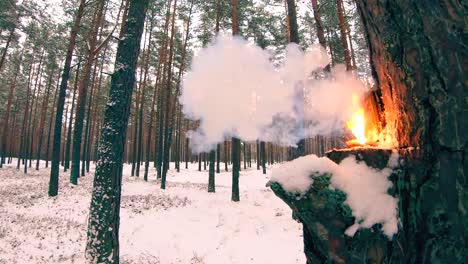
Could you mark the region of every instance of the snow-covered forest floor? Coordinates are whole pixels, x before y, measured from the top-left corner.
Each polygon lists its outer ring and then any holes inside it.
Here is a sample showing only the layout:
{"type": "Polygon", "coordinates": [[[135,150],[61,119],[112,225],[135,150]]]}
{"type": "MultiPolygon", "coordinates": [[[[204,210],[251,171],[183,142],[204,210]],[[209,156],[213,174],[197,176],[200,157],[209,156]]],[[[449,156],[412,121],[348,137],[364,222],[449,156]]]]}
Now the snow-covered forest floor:
{"type": "MultiPolygon", "coordinates": [[[[240,182],[241,201],[237,203],[231,202],[231,172],[216,173],[216,193],[207,193],[208,171],[198,172],[198,165],[194,162],[187,171],[182,163],[181,173],[176,173],[172,164],[168,177],[167,190],[161,190],[155,178],[155,172],[151,165],[151,178],[149,182],[144,182],[141,174],[140,178],[130,177],[131,165],[125,164],[124,169],[120,238],[121,263],[203,263],[207,264],[232,263],[269,263],[292,264],[305,262],[302,249],[302,226],[291,219],[291,210],[265,186],[270,176],[271,168],[267,169],[266,176],[256,169],[256,165],[241,171],[240,182]]],[[[42,165],[39,171],[34,170],[34,164],[26,176],[16,169],[16,161],[0,170],[0,263],[85,263],[84,254],[86,240],[87,220],[92,188],[92,173],[80,178],[78,187],[69,184],[69,173],[64,173],[61,168],[59,196],[52,198],[47,197],[49,170],[42,165]]]]}

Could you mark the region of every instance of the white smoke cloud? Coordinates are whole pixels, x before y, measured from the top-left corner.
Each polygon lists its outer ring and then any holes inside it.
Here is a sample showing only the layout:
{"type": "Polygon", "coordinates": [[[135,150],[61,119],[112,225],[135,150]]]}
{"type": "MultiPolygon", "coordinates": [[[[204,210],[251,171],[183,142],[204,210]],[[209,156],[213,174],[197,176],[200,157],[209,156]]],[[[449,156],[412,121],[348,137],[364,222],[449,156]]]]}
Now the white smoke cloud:
{"type": "Polygon", "coordinates": [[[180,100],[185,114],[193,120],[200,120],[200,126],[197,131],[190,133],[193,151],[208,151],[217,143],[231,136],[235,136],[247,141],[259,139],[293,146],[302,137],[318,134],[328,134],[342,129],[345,120],[349,119],[352,94],[360,95],[365,91],[364,86],[342,69],[334,69],[329,79],[315,80],[310,78],[311,73],[321,69],[329,63],[328,55],[321,46],[312,46],[304,52],[295,44],[287,45],[285,61],[279,68],[275,68],[272,63],[270,53],[239,37],[219,36],[211,45],[201,50],[193,59],[189,71],[184,78],[180,100]]]}

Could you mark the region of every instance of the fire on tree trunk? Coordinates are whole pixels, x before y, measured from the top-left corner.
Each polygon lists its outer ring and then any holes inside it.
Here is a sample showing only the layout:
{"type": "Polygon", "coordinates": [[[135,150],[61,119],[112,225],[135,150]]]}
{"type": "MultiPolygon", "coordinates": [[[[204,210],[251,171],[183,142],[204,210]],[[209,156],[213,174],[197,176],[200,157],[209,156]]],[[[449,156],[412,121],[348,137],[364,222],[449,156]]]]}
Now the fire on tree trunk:
{"type": "Polygon", "coordinates": [[[468,257],[466,249],[468,239],[466,210],[467,206],[466,175],[468,155],[466,149],[468,138],[466,112],[468,108],[464,83],[466,74],[462,55],[464,50],[463,37],[457,33],[463,31],[466,7],[456,2],[443,1],[438,5],[432,5],[424,1],[370,1],[358,0],[357,5],[362,18],[369,47],[373,74],[376,80],[377,90],[372,94],[373,112],[365,103],[362,111],[357,111],[348,125],[353,133],[363,135],[350,144],[358,148],[338,150],[327,153],[328,158],[338,163],[347,156],[355,156],[371,167],[380,168],[388,160],[389,150],[373,149],[374,141],[372,135],[391,135],[389,142],[398,144],[398,151],[402,165],[388,178],[394,185],[387,191],[398,199],[399,231],[390,241],[379,232],[372,232],[368,229],[361,230],[352,237],[346,237],[343,232],[355,221],[343,207],[346,197],[328,188],[329,176],[316,178],[304,197],[298,199],[287,192],[277,183],[270,184],[273,191],[293,209],[294,214],[304,225],[304,246],[308,263],[321,263],[331,260],[338,263],[362,263],[364,258],[373,263],[463,263],[468,257]],[[366,126],[364,115],[376,115],[379,125],[375,130],[358,129],[366,126]]]}

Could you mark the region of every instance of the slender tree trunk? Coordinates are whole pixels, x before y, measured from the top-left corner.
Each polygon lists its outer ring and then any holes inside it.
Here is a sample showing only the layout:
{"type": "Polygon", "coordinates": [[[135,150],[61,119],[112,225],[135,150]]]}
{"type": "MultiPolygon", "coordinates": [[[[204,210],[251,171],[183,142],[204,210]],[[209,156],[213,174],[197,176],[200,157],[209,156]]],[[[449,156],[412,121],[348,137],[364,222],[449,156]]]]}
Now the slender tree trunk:
{"type": "MultiPolygon", "coordinates": [[[[290,42],[294,43],[299,44],[299,37],[297,20],[295,0],[287,0],[287,5],[289,30],[290,42]]],[[[305,139],[301,138],[297,144],[297,148],[295,150],[295,157],[299,157],[305,155],[305,139]]],[[[304,96],[302,86],[302,84],[296,84],[295,91],[296,100],[303,102],[304,100],[304,96]]],[[[299,116],[303,116],[303,109],[302,103],[298,107],[299,116]]],[[[300,125],[303,126],[303,124],[300,125]]]]}
{"type": "MultiPolygon", "coordinates": [[[[171,96],[172,87],[171,83],[173,70],[169,71],[168,69],[168,87],[166,97],[166,119],[165,117],[166,125],[165,132],[163,164],[163,175],[161,183],[161,188],[166,187],[162,185],[164,184],[165,186],[166,176],[169,166],[169,150],[171,146],[172,140],[174,111],[180,91],[180,85],[185,66],[187,44],[188,44],[191,21],[192,10],[194,2],[194,0],[192,0],[190,6],[185,35],[183,48],[182,49],[182,56],[181,67],[180,67],[176,85],[175,95],[171,101],[171,96]]],[[[176,5],[177,1],[174,1],[174,5],[172,21],[171,37],[169,55],[169,61],[168,66],[170,70],[171,68],[173,56],[173,45],[175,34],[175,27],[174,22],[176,9],[176,5]]]]}
{"type": "Polygon", "coordinates": [[[175,20],[177,5],[177,0],[174,0],[173,10],[172,14],[171,31],[171,35],[169,47],[169,57],[167,67],[167,87],[165,93],[165,102],[166,100],[165,109],[165,115],[164,140],[163,149],[162,170],[161,189],[165,189],[167,172],[169,168],[169,158],[170,148],[172,137],[172,129],[168,129],[172,124],[172,96],[171,98],[172,90],[172,80],[173,76],[172,65],[174,50],[175,26],[175,20]]]}
{"type": "Polygon", "coordinates": [[[247,161],[246,156],[247,158],[246,153],[246,142],[243,142],[243,159],[244,169],[247,169],[247,164],[246,166],[247,162],[246,164],[247,161]]]}
{"type": "Polygon", "coordinates": [[[6,44],[5,48],[3,50],[2,55],[0,59],[0,73],[2,72],[5,61],[8,51],[10,45],[14,37],[14,33],[16,28],[16,25],[10,29],[10,31],[6,44]]]}
{"type": "Polygon", "coordinates": [[[325,37],[324,29],[319,8],[317,1],[318,0],[311,0],[313,11],[317,35],[320,45],[324,47],[325,49],[327,46],[327,45],[325,37]]]}
{"type": "MultiPolygon", "coordinates": [[[[327,42],[325,36],[324,28],[322,20],[319,6],[317,0],[311,0],[312,5],[313,9],[313,12],[317,34],[317,35],[320,45],[326,49],[327,49],[327,42]]],[[[325,66],[325,71],[330,71],[330,65],[325,66]]]]}
{"type": "Polygon", "coordinates": [[[261,164],[263,172],[263,174],[266,174],[266,156],[265,143],[266,142],[262,141],[260,143],[260,156],[261,164]]]}
{"type": "Polygon", "coordinates": [[[57,98],[59,87],[59,83],[60,79],[58,75],[57,77],[57,84],[54,86],[56,87],[55,90],[53,102],[52,110],[50,114],[49,124],[48,131],[47,141],[46,146],[46,156],[45,154],[46,160],[46,168],[50,167],[49,166],[50,154],[50,142],[51,138],[52,126],[54,119],[54,115],[53,110],[54,110],[56,106],[57,98]]]}
{"type": "MultiPolygon", "coordinates": [[[[62,135],[61,140],[61,155],[60,153],[61,165],[63,167],[65,167],[64,160],[65,162],[65,147],[64,147],[66,144],[66,134],[64,135],[62,135]]],[[[65,109],[65,122],[63,122],[63,131],[68,131],[66,122],[66,118],[68,115],[69,109],[68,104],[67,107],[65,109]]]]}
{"type": "Polygon", "coordinates": [[[123,12],[121,25],[119,33],[119,39],[122,39],[124,35],[126,24],[128,13],[129,8],[130,0],[122,0],[124,4],[123,5],[123,12]]]}
{"type": "MultiPolygon", "coordinates": [[[[28,136],[28,143],[26,149],[26,158],[29,164],[30,169],[32,165],[32,158],[34,147],[35,140],[36,136],[35,135],[37,115],[38,111],[39,99],[39,95],[41,94],[42,82],[41,83],[43,72],[43,61],[45,53],[45,49],[42,49],[41,55],[36,76],[33,93],[31,97],[31,111],[34,111],[29,115],[28,136]]],[[[25,174],[27,169],[25,164],[25,174]]]]}
{"type": "Polygon", "coordinates": [[[207,157],[206,152],[203,153],[203,159],[204,169],[206,172],[207,168],[207,160],[206,155],[207,157]]]}
{"type": "Polygon", "coordinates": [[[42,150],[43,139],[44,135],[44,129],[46,116],[48,108],[50,91],[52,84],[52,78],[54,74],[54,70],[50,70],[52,71],[49,74],[49,78],[46,90],[46,94],[43,100],[39,129],[39,140],[37,149],[37,153],[36,170],[40,169],[39,168],[42,150]]]}
{"type": "Polygon", "coordinates": [[[11,109],[12,103],[16,88],[18,76],[21,64],[22,64],[22,58],[23,56],[21,52],[20,58],[17,65],[13,79],[13,81],[10,87],[4,118],[4,125],[2,135],[1,149],[0,156],[1,154],[0,164],[0,168],[3,168],[2,167],[5,162],[7,143],[9,131],[8,127],[11,109]]]}
{"type": "Polygon", "coordinates": [[[89,150],[88,157],[86,161],[86,171],[89,172],[91,156],[94,161],[96,157],[94,154],[94,150],[97,143],[98,135],[97,137],[98,131],[99,130],[95,128],[99,124],[97,115],[98,111],[98,105],[99,107],[98,100],[102,85],[103,74],[104,64],[104,59],[107,53],[108,46],[106,46],[102,54],[102,58],[103,57],[101,61],[100,72],[99,80],[97,86],[97,90],[94,97],[94,104],[91,108],[93,109],[92,122],[90,134],[90,138],[88,144],[89,144],[88,148],[89,150]],[[93,151],[90,150],[93,149],[93,151]]]}
{"type": "MultiPolygon", "coordinates": [[[[162,58],[164,65],[162,72],[162,81],[160,89],[160,95],[158,101],[158,112],[157,110],[158,121],[157,144],[157,155],[156,159],[157,171],[157,177],[161,179],[162,173],[163,156],[164,138],[164,129],[165,117],[163,109],[166,109],[165,104],[169,103],[164,99],[166,98],[165,93],[166,89],[164,89],[167,79],[167,67],[171,67],[168,65],[167,58],[168,33],[166,33],[166,38],[164,48],[164,55],[162,58]]],[[[167,8],[165,25],[169,26],[169,21],[171,14],[170,9],[173,0],[168,0],[168,4],[167,8]]]]}
{"type": "Polygon", "coordinates": [[[352,67],[354,70],[357,69],[356,61],[355,58],[355,54],[353,46],[353,41],[352,39],[350,26],[347,20],[346,22],[347,36],[349,41],[350,55],[351,55],[352,67]]]}
{"type": "Polygon", "coordinates": [[[288,17],[289,33],[289,41],[295,43],[299,44],[299,37],[297,20],[296,11],[296,7],[295,0],[286,0],[287,4],[287,8],[288,14],[287,19],[288,17]]]}
{"type": "Polygon", "coordinates": [[[22,162],[22,164],[25,164],[25,157],[26,153],[25,149],[27,145],[26,138],[27,140],[27,123],[29,112],[29,108],[30,102],[29,102],[31,94],[31,79],[33,74],[34,68],[32,67],[34,59],[35,58],[33,58],[30,65],[28,83],[27,88],[26,103],[23,116],[21,132],[20,153],[20,157],[18,159],[17,169],[19,170],[20,168],[20,158],[21,156],[22,162]]]}
{"type": "Polygon", "coordinates": [[[91,86],[90,95],[88,101],[88,105],[86,115],[86,120],[84,140],[83,144],[81,168],[81,175],[79,176],[85,176],[86,162],[87,164],[88,149],[89,143],[88,145],[89,139],[90,127],[90,120],[92,108],[92,104],[94,93],[94,92],[96,85],[96,80],[98,65],[97,62],[94,66],[94,68],[91,86]]]}
{"type": "Polygon", "coordinates": [[[219,143],[218,142],[216,149],[216,173],[220,174],[220,161],[221,151],[221,147],[219,143]]]}
{"type": "Polygon", "coordinates": [[[70,34],[70,37],[67,49],[66,57],[64,65],[62,74],[58,100],[57,105],[54,133],[51,174],[49,184],[49,196],[56,196],[58,193],[59,165],[60,161],[60,148],[62,132],[62,118],[67,87],[70,71],[71,62],[73,53],[75,46],[76,38],[81,24],[81,20],[84,13],[84,11],[86,0],[80,0],[79,6],[76,14],[74,24],[70,34]]]}
{"type": "Polygon", "coordinates": [[[198,155],[198,171],[201,171],[201,158],[202,154],[200,152],[198,155]]]}
{"type": "Polygon", "coordinates": [[[93,191],[90,208],[86,254],[88,261],[94,263],[119,263],[119,230],[122,172],[124,149],[133,88],[135,83],[135,75],[146,12],[149,0],[132,0],[130,5],[124,34],[125,38],[120,41],[117,50],[115,65],[116,70],[112,76],[111,87],[109,94],[109,102],[106,108],[97,165],[95,174],[93,191]]]}
{"type": "Polygon", "coordinates": [[[352,69],[351,59],[350,52],[348,46],[346,28],[346,23],[347,25],[344,15],[344,9],[342,0],[336,0],[337,9],[337,13],[339,22],[340,33],[341,43],[343,48],[345,60],[346,70],[351,71],[352,69]]]}
{"type": "Polygon", "coordinates": [[[215,33],[217,34],[219,32],[220,28],[221,10],[221,0],[216,0],[216,16],[215,33]]]}
{"type": "Polygon", "coordinates": [[[34,74],[34,66],[33,68],[34,60],[34,56],[33,56],[29,67],[28,74],[29,75],[28,80],[27,89],[26,102],[23,116],[21,132],[20,146],[17,167],[18,171],[20,168],[20,160],[23,160],[23,165],[25,162],[25,146],[27,146],[26,140],[27,136],[27,122],[29,111],[29,107],[30,103],[29,102],[31,94],[31,86],[32,78],[34,74]]]}
{"type": "MultiPolygon", "coordinates": [[[[232,140],[232,159],[233,163],[232,176],[232,191],[231,200],[236,202],[240,200],[239,193],[239,182],[240,160],[240,139],[233,137],[232,140]]],[[[239,35],[238,16],[238,9],[237,0],[231,0],[232,10],[232,32],[233,36],[239,35]]]]}
{"type": "Polygon", "coordinates": [[[256,156],[257,170],[260,170],[260,164],[261,166],[260,157],[260,143],[258,139],[257,138],[256,145],[256,156]]]}
{"type": "Polygon", "coordinates": [[[224,157],[225,171],[228,172],[228,143],[226,140],[224,143],[224,157]]]}
{"type": "Polygon", "coordinates": [[[72,123],[74,119],[74,113],[75,103],[76,93],[79,81],[80,63],[82,62],[80,61],[79,60],[78,65],[76,71],[75,81],[73,91],[72,101],[71,104],[72,104],[71,108],[69,121],[67,129],[66,143],[65,150],[65,156],[64,171],[67,171],[70,167],[70,161],[72,137],[72,123]]]}
{"type": "MultiPolygon", "coordinates": [[[[7,144],[8,150],[8,158],[7,163],[10,164],[12,163],[12,160],[14,156],[19,158],[19,152],[17,144],[18,140],[17,141],[18,136],[16,135],[12,135],[12,140],[9,141],[9,144],[7,144]]],[[[12,120],[11,131],[17,131],[17,114],[19,113],[18,108],[18,98],[17,96],[14,104],[15,106],[13,110],[13,116],[12,120]]]]}
{"type": "MultiPolygon", "coordinates": [[[[152,42],[151,42],[154,23],[154,12],[151,12],[150,23],[148,31],[149,31],[147,52],[144,57],[144,75],[143,80],[142,95],[139,112],[139,121],[138,148],[137,166],[136,171],[136,176],[139,177],[140,171],[140,165],[142,158],[142,145],[143,135],[142,133],[143,129],[143,125],[144,107],[146,91],[147,81],[147,77],[149,69],[149,64],[152,46],[152,42]]],[[[149,156],[149,143],[146,146],[147,151],[147,155],[149,156]]],[[[145,169],[145,177],[146,175],[145,181],[147,178],[146,167],[145,169]]],[[[147,161],[149,164],[149,157],[148,157],[147,161]]],[[[151,127],[151,122],[148,126],[151,127]]],[[[147,138],[150,139],[150,137],[147,138]]]]}
{"type": "Polygon", "coordinates": [[[175,163],[176,161],[176,166],[177,172],[180,172],[180,168],[181,146],[181,128],[182,110],[182,106],[179,104],[178,116],[177,121],[177,128],[176,147],[176,151],[175,156],[176,158],[175,163]]]}
{"type": "Polygon", "coordinates": [[[84,120],[88,89],[89,85],[91,72],[98,50],[96,50],[99,30],[104,10],[105,0],[99,0],[96,13],[93,19],[92,28],[91,33],[90,31],[89,50],[88,55],[84,65],[82,74],[79,85],[78,99],[75,117],[75,124],[73,130],[72,161],[70,175],[70,183],[76,185],[80,174],[80,166],[81,150],[84,120]]]}
{"type": "MultiPolygon", "coordinates": [[[[144,176],[144,180],[147,181],[148,177],[149,166],[150,156],[150,149],[152,134],[153,121],[153,117],[155,114],[155,106],[158,100],[161,96],[158,90],[160,86],[161,70],[163,64],[163,60],[160,59],[158,64],[156,76],[156,81],[154,87],[150,117],[148,132],[146,142],[147,147],[146,154],[146,159],[144,176]]],[[[167,38],[168,23],[168,19],[166,19],[164,29],[165,34],[163,38],[163,42],[158,52],[158,57],[161,58],[165,57],[164,52],[165,54],[165,42],[167,38]]],[[[156,154],[156,145],[155,147],[155,156],[156,154]]]]}
{"type": "Polygon", "coordinates": [[[131,145],[132,145],[131,157],[132,161],[131,174],[132,177],[135,176],[136,164],[137,141],[138,127],[138,118],[140,95],[141,85],[138,85],[138,88],[136,94],[135,108],[133,121],[132,126],[133,130],[132,141],[131,145]]]}
{"type": "MultiPolygon", "coordinates": [[[[189,137],[186,136],[185,143],[185,152],[184,150],[185,156],[185,168],[188,169],[188,163],[190,158],[189,147],[190,140],[189,137]]],[[[187,118],[186,123],[186,132],[189,128],[189,121],[187,118]]]]}
{"type": "Polygon", "coordinates": [[[239,191],[239,182],[240,160],[240,140],[237,138],[232,137],[232,161],[233,165],[232,174],[232,191],[231,200],[236,202],[240,200],[239,191]]]}
{"type": "Polygon", "coordinates": [[[215,157],[216,155],[215,150],[211,150],[209,154],[210,163],[209,164],[209,173],[208,188],[208,192],[215,192],[215,157]]]}

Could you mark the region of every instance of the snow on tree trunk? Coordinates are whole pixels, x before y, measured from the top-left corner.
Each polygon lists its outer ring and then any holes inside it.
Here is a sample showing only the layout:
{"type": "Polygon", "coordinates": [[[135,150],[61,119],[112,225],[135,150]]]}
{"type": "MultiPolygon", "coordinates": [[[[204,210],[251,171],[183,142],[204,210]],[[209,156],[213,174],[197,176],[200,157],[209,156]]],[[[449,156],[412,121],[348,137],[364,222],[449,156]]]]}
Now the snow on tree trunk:
{"type": "Polygon", "coordinates": [[[115,70],[112,76],[111,87],[104,117],[104,121],[98,153],[98,161],[96,166],[93,191],[88,224],[88,235],[86,253],[88,260],[93,263],[119,263],[119,232],[121,187],[124,149],[132,95],[135,79],[135,73],[146,12],[149,0],[135,0],[130,2],[124,35],[118,45],[115,64],[115,70]]]}
{"type": "MultiPolygon", "coordinates": [[[[336,190],[329,190],[330,178],[326,175],[316,177],[304,196],[298,199],[277,183],[270,185],[275,193],[293,209],[293,214],[304,226],[304,248],[308,263],[324,263],[328,261],[339,263],[462,263],[468,258],[466,248],[468,219],[466,215],[467,201],[466,175],[468,155],[466,148],[468,135],[466,90],[465,50],[463,37],[465,6],[458,2],[442,1],[436,5],[423,1],[372,1],[356,0],[362,18],[370,51],[372,71],[382,98],[384,114],[381,119],[396,135],[400,147],[398,151],[403,162],[400,168],[389,177],[393,184],[388,192],[398,199],[399,231],[391,240],[378,231],[379,225],[366,229],[361,229],[350,238],[343,233],[356,221],[344,205],[346,195],[336,190]]],[[[360,154],[360,159],[369,166],[379,168],[386,163],[389,153],[382,150],[358,149],[329,152],[326,156],[338,163],[350,155],[360,154]]]]}
{"type": "Polygon", "coordinates": [[[468,205],[466,184],[467,166],[468,119],[466,117],[468,106],[466,84],[466,52],[465,41],[460,33],[465,27],[464,17],[467,11],[467,6],[455,1],[442,1],[436,4],[425,1],[366,1],[358,0],[358,4],[370,50],[372,71],[382,95],[387,126],[391,125],[397,132],[399,145],[418,148],[412,155],[404,176],[398,183],[403,186],[400,212],[403,228],[401,235],[405,237],[405,243],[401,245],[410,263],[461,263],[468,258],[466,250],[468,238],[466,209],[468,205]]]}

